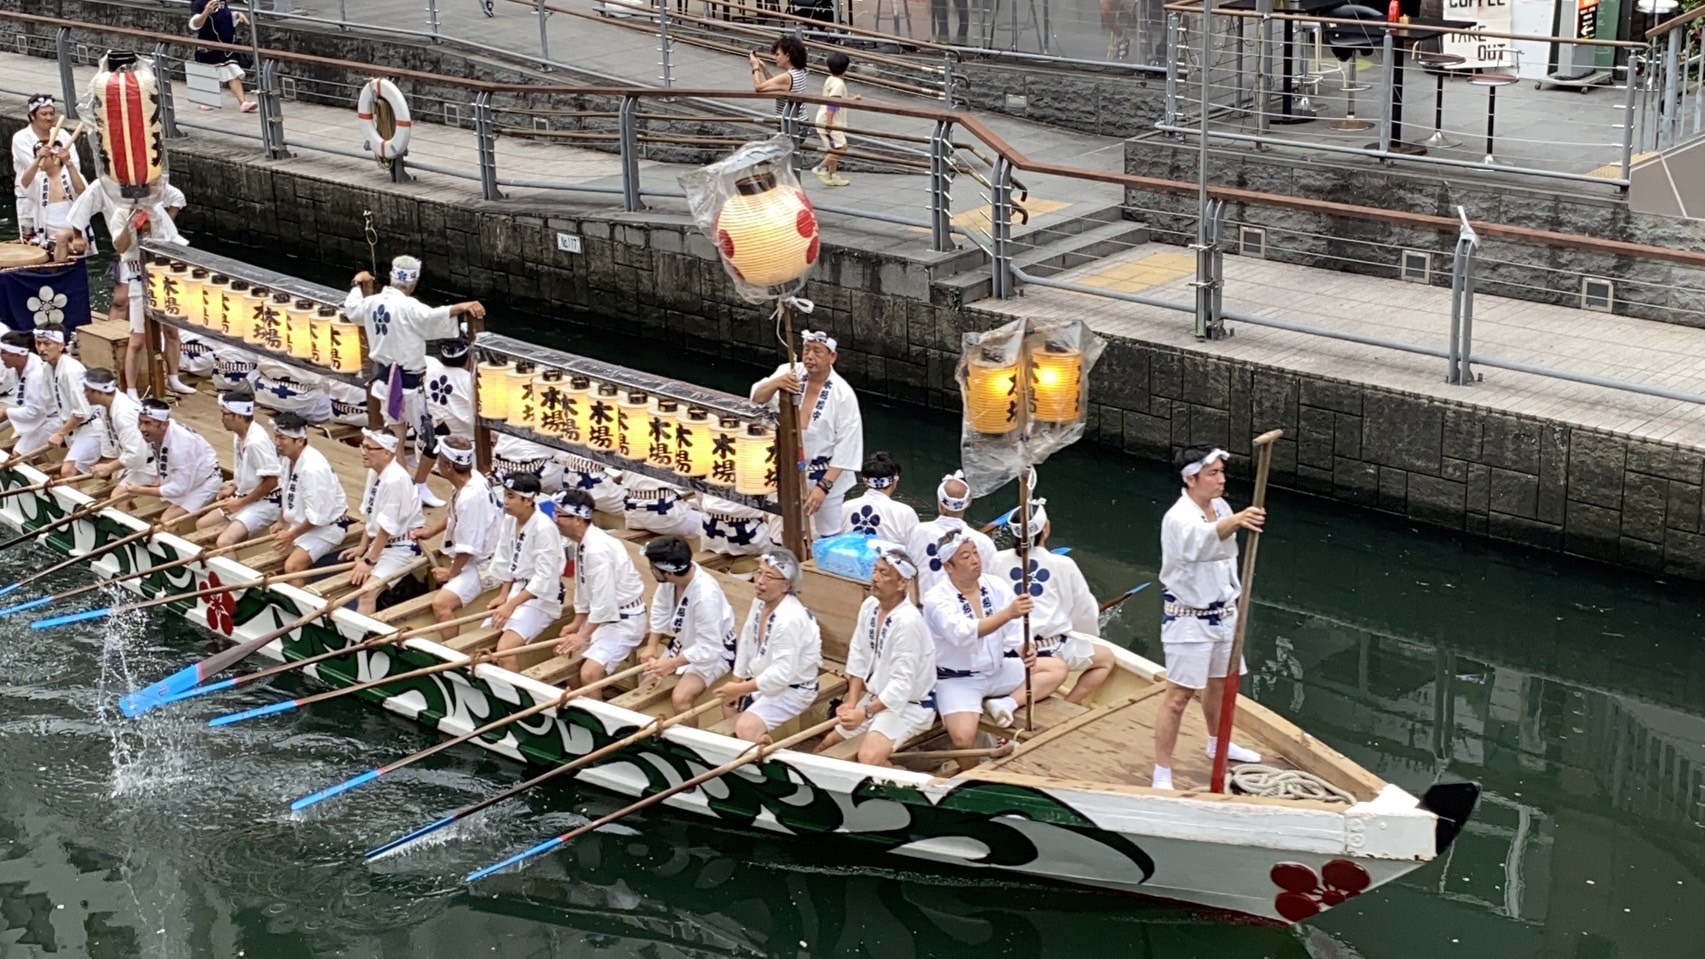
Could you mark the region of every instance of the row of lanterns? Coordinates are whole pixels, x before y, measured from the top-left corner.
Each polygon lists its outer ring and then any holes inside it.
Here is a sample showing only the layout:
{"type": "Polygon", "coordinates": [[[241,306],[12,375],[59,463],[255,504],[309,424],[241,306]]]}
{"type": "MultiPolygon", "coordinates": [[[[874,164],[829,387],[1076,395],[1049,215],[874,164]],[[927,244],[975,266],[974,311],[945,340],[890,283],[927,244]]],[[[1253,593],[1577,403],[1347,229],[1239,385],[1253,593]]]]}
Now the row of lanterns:
{"type": "Polygon", "coordinates": [[[776,492],[776,447],[774,430],[764,424],[746,422],[663,397],[555,369],[539,370],[531,361],[481,363],[478,368],[477,391],[480,416],[600,452],[643,463],[744,495],[759,496],[776,492]]]}
{"type": "MultiPolygon", "coordinates": [[[[1046,344],[1041,348],[1028,350],[1030,376],[1029,399],[1029,418],[1032,422],[1046,424],[1074,424],[1083,418],[1082,399],[1083,354],[1079,351],[1046,344]]],[[[1018,427],[1018,382],[1021,366],[1019,362],[1005,362],[998,356],[986,355],[967,364],[967,416],[974,431],[989,435],[1006,435],[1018,427]]]]}
{"type": "Polygon", "coordinates": [[[157,258],[148,266],[147,283],[149,306],[167,316],[179,318],[249,344],[339,372],[358,373],[364,368],[364,347],[361,326],[350,322],[335,308],[177,261],[157,258]]]}

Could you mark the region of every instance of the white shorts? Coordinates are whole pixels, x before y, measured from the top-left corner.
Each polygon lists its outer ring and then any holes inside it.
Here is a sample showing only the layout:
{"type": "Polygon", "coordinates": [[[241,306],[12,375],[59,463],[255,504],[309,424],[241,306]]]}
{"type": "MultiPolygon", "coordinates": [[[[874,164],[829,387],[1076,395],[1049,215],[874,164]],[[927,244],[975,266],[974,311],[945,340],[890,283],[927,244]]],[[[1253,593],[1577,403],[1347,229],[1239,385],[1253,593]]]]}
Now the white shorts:
{"type": "Polygon", "coordinates": [[[228,514],[229,519],[240,524],[249,535],[257,535],[270,527],[277,522],[281,514],[281,506],[264,498],[239,509],[235,514],[228,514]]]}
{"type": "Polygon", "coordinates": [[[308,556],[311,562],[317,562],[341,545],[346,531],[335,523],[324,526],[311,528],[296,539],[294,546],[303,550],[308,556]]]}
{"type": "Polygon", "coordinates": [[[969,677],[938,679],[934,692],[936,711],[943,717],[958,713],[982,713],[984,699],[1008,695],[1023,685],[1025,673],[1022,661],[1014,656],[1001,659],[999,666],[992,673],[976,674],[969,677]]]}
{"type": "Polygon", "coordinates": [[[16,440],[11,449],[12,455],[20,455],[34,453],[46,448],[53,431],[50,427],[28,432],[18,432],[16,440]]]}
{"type": "Polygon", "coordinates": [[[217,494],[222,483],[222,479],[217,473],[208,477],[200,486],[196,487],[179,499],[167,501],[189,512],[195,512],[213,501],[217,494]]]}
{"type": "Polygon", "coordinates": [[[483,592],[494,587],[497,583],[491,576],[488,568],[477,562],[468,562],[462,570],[445,583],[441,588],[455,594],[463,607],[472,603],[483,592]]]}
{"type": "Polygon", "coordinates": [[[224,83],[243,78],[245,74],[243,68],[236,63],[229,62],[216,65],[216,72],[219,82],[224,83]]]}
{"type": "MultiPolygon", "coordinates": [[[[146,331],[146,298],[143,282],[139,277],[126,282],[127,300],[126,308],[130,335],[143,335],[146,331]]],[[[145,375],[145,370],[139,370],[139,375],[145,375]]]]}
{"type": "Polygon", "coordinates": [[[811,517],[814,536],[818,538],[833,536],[839,534],[842,521],[845,492],[828,494],[816,513],[811,517]]]}
{"type": "Polygon", "coordinates": [[[831,123],[826,125],[820,123],[817,127],[819,138],[825,150],[844,150],[847,146],[847,137],[843,126],[831,123]]]}
{"type": "MultiPolygon", "coordinates": [[[[921,705],[908,703],[896,708],[887,708],[873,717],[867,715],[866,720],[856,728],[836,727],[836,732],[844,739],[850,739],[867,732],[878,733],[896,744],[905,742],[929,729],[936,721],[936,712],[921,705]]],[[[875,697],[867,692],[857,705],[865,708],[875,697]]]]}
{"type": "Polygon", "coordinates": [[[585,658],[597,662],[608,670],[612,670],[625,661],[644,639],[646,631],[646,615],[642,612],[614,622],[599,625],[593,633],[592,639],[584,654],[585,658]]]}
{"type": "Polygon", "coordinates": [[[1095,646],[1087,639],[1069,636],[1048,652],[1038,651],[1040,656],[1047,656],[1065,664],[1069,671],[1078,671],[1090,668],[1095,646]]]}
{"type": "Polygon", "coordinates": [[[68,449],[67,458],[79,473],[89,472],[100,460],[101,440],[99,434],[80,432],[71,439],[68,449]]]}
{"type": "Polygon", "coordinates": [[[675,671],[677,676],[693,675],[702,680],[708,689],[721,679],[732,671],[732,661],[725,659],[719,658],[705,663],[688,663],[680,667],[675,671]]]}
{"type": "MultiPolygon", "coordinates": [[[[1205,689],[1210,679],[1225,678],[1230,658],[1232,642],[1227,639],[1213,642],[1163,643],[1167,680],[1176,685],[1195,690],[1205,689]]],[[[1240,661],[1240,672],[1247,672],[1246,661],[1240,661]]]]}
{"type": "Polygon", "coordinates": [[[421,549],[417,544],[410,542],[405,545],[396,546],[388,545],[383,551],[380,558],[372,570],[372,577],[381,580],[388,580],[422,556],[421,549]]]}
{"type": "Polygon", "coordinates": [[[748,697],[741,712],[755,715],[765,724],[766,730],[773,730],[798,716],[814,704],[818,692],[816,688],[800,689],[789,687],[776,696],[770,696],[763,693],[756,693],[748,697]]]}
{"type": "MultiPolygon", "coordinates": [[[[504,627],[504,633],[514,633],[525,643],[531,642],[558,617],[530,603],[524,604],[511,615],[504,627]]],[[[492,622],[489,618],[481,622],[481,628],[492,628],[492,622]]],[[[470,600],[463,600],[465,605],[470,600]]]]}

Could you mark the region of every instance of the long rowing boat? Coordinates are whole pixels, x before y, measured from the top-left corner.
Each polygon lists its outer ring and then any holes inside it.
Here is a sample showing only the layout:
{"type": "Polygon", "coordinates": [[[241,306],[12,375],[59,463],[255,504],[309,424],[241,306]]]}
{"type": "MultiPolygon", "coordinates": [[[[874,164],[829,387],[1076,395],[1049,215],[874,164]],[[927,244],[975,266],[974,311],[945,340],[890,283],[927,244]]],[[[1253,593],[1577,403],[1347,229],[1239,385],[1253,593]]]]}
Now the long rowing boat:
{"type": "MultiPolygon", "coordinates": [[[[1211,793],[1202,719],[1194,710],[1185,717],[1174,773],[1181,792],[1150,789],[1152,729],[1166,683],[1160,665],[1113,646],[1116,674],[1080,707],[1052,698],[1036,705],[1036,731],[1020,735],[1012,752],[960,774],[859,765],[856,739],[824,754],[789,748],[667,800],[668,807],[732,828],[753,828],[799,837],[835,836],[864,842],[896,856],[1140,894],[1239,917],[1280,923],[1301,921],[1425,865],[1448,848],[1471,814],[1478,789],[1470,784],[1436,784],[1420,799],[1369,772],[1251,699],[1239,700],[1236,738],[1269,756],[1273,765],[1311,775],[1340,791],[1346,801],[1211,793]]],[[[359,697],[447,736],[462,736],[497,719],[543,706],[477,745],[530,766],[553,768],[629,737],[671,713],[669,686],[622,688],[603,703],[582,698],[555,707],[578,659],[537,653],[509,668],[479,658],[498,638],[484,628],[442,643],[432,634],[323,659],[303,672],[335,689],[446,665],[451,667],[363,691],[359,697]]],[[[699,729],[678,724],[575,771],[574,779],[627,796],[653,795],[742,756],[750,750],[725,721],[699,729]]],[[[317,585],[283,583],[191,599],[163,607],[231,642],[257,639],[325,605],[347,580],[340,576],[317,585]]],[[[265,646],[265,655],[285,663],[334,653],[387,634],[430,624],[429,598],[395,604],[369,617],[344,607],[265,646]]],[[[845,683],[840,675],[862,584],[812,568],[801,596],[823,624],[825,660],[817,705],[773,735],[777,741],[822,722],[845,683]]],[[[123,585],[148,597],[258,580],[273,568],[264,545],[129,578],[123,585]]],[[[43,536],[45,546],[65,554],[88,553],[148,527],[148,501],[131,513],[107,508],[43,536]]],[[[127,576],[193,558],[202,547],[183,534],[162,531],[105,554],[89,565],[98,576],[127,576]]],[[[0,522],[21,530],[43,527],[97,501],[90,492],[69,483],[0,500],[0,522]]],[[[214,272],[245,277],[324,304],[342,295],[206,253],[181,251],[177,255],[214,272]]],[[[356,503],[365,478],[354,447],[325,436],[317,439],[356,503]]],[[[181,401],[174,415],[209,436],[219,435],[217,406],[206,392],[181,401]]],[[[750,585],[705,559],[739,613],[753,600],[750,585]]],[[[50,478],[36,467],[20,465],[0,474],[0,490],[19,489],[50,478]]],[[[533,358],[621,375],[617,368],[527,347],[533,358]]],[[[938,727],[901,750],[927,750],[947,745],[938,727]]],[[[482,333],[478,347],[515,351],[514,342],[482,333]]],[[[646,534],[619,529],[636,556],[646,534]]],[[[703,401],[717,398],[690,384],[674,385],[703,401]]],[[[228,471],[230,447],[215,442],[228,471]]]]}

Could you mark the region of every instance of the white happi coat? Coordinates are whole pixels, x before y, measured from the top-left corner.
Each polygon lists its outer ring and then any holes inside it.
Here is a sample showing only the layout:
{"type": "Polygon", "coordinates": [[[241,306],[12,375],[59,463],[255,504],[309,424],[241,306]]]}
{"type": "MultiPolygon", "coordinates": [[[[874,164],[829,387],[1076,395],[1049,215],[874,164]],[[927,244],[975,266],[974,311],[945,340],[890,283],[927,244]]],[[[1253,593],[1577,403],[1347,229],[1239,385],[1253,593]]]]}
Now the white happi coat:
{"type": "Polygon", "coordinates": [[[909,549],[910,540],[918,525],[918,516],[913,508],[880,491],[870,490],[860,496],[846,501],[843,508],[841,532],[859,532],[893,542],[909,549]]]}
{"type": "Polygon", "coordinates": [[[427,357],[424,386],[428,412],[435,424],[447,427],[450,434],[471,438],[474,434],[474,376],[469,368],[446,365],[434,357],[427,357]]]}
{"type": "Polygon", "coordinates": [[[458,327],[447,306],[429,308],[413,297],[388,286],[371,296],[364,296],[359,287],[351,289],[342,307],[350,321],[364,324],[368,339],[370,357],[374,362],[395,365],[408,372],[424,374],[426,363],[426,341],[458,336],[458,327]]]}
{"type": "Polygon", "coordinates": [[[51,384],[58,409],[58,424],[63,425],[72,420],[81,420],[83,424],[66,437],[67,445],[84,436],[98,436],[101,428],[96,422],[82,384],[86,366],[66,351],[52,368],[51,384]]]}
{"type": "MultiPolygon", "coordinates": [[[[1207,610],[1222,606],[1229,610],[1222,619],[1229,621],[1241,591],[1237,568],[1238,547],[1236,534],[1221,540],[1216,529],[1217,521],[1208,521],[1201,508],[1185,492],[1164,516],[1161,529],[1162,564],[1159,576],[1165,602],[1195,609],[1207,610]]],[[[1201,617],[1163,615],[1162,640],[1167,643],[1208,642],[1221,640],[1223,631],[1201,617]]],[[[1228,517],[1234,512],[1221,497],[1211,502],[1217,520],[1228,517]]]]}
{"type": "MultiPolygon", "coordinates": [[[[12,140],[12,157],[14,165],[14,189],[20,213],[33,213],[35,208],[34,194],[20,180],[21,176],[35,161],[35,151],[41,139],[28,123],[15,133],[12,140]]],[[[69,145],[68,163],[81,169],[80,157],[70,131],[62,128],[57,137],[59,145],[69,145]]],[[[39,219],[36,226],[40,229],[39,219]]]]}
{"type": "MultiPolygon", "coordinates": [[[[456,492],[449,504],[443,546],[446,554],[453,557],[460,554],[468,555],[473,566],[478,567],[493,557],[504,527],[514,521],[504,511],[497,494],[484,474],[474,471],[461,489],[456,492]]],[[[561,547],[559,534],[557,566],[559,576],[561,571],[561,547]]]]}
{"type": "MultiPolygon", "coordinates": [[[[114,242],[129,231],[132,218],[137,210],[147,211],[149,219],[149,240],[187,245],[167,211],[175,204],[180,210],[185,204],[182,192],[168,184],[154,197],[135,201],[114,199],[107,191],[102,181],[97,179],[74,201],[67,214],[69,225],[81,232],[88,234],[93,215],[101,215],[114,242]]],[[[140,297],[143,277],[141,243],[132,242],[124,252],[119,254],[119,281],[126,283],[131,294],[140,297]]],[[[44,226],[38,215],[37,226],[40,230],[44,226]]],[[[131,310],[141,309],[140,303],[132,305],[131,310]]]]}
{"type": "Polygon", "coordinates": [[[971,541],[975,543],[986,575],[992,570],[996,553],[994,543],[987,535],[969,526],[960,518],[940,516],[928,522],[919,523],[912,533],[907,545],[907,551],[919,568],[919,595],[927,597],[937,585],[947,580],[947,575],[943,569],[943,559],[937,555],[939,541],[951,530],[964,530],[971,541]]]}
{"type": "Polygon", "coordinates": [[[492,575],[498,582],[515,584],[515,588],[524,589],[533,597],[520,607],[536,610],[551,620],[558,618],[563,611],[564,589],[562,579],[564,556],[562,537],[553,519],[542,510],[536,509],[525,524],[519,524],[515,517],[505,514],[492,562],[492,575]]]}
{"type": "MultiPolygon", "coordinates": [[[[1030,592],[1034,606],[1029,618],[1034,646],[1043,653],[1057,648],[1068,633],[1073,631],[1089,636],[1099,636],[1099,607],[1076,563],[1068,557],[1035,546],[1030,552],[1031,580],[1030,592]]],[[[1022,567],[1017,549],[998,552],[991,572],[995,578],[1007,584],[1009,596],[1016,597],[1022,593],[1022,567]]]]}
{"type": "Polygon", "coordinates": [[[644,613],[644,588],[638,572],[625,545],[596,526],[589,526],[577,547],[574,578],[575,586],[574,609],[577,616],[586,615],[588,623],[598,625],[629,619],[644,613]]]}
{"type": "Polygon", "coordinates": [[[813,614],[794,595],[789,594],[769,609],[760,601],[753,599],[739,637],[734,674],[739,680],[756,679],[758,694],[769,697],[780,696],[791,688],[808,690],[815,689],[821,661],[821,638],[819,626],[813,614]],[[762,645],[758,641],[759,624],[767,619],[768,624],[762,645]]]}
{"type": "Polygon", "coordinates": [[[863,679],[867,692],[880,700],[886,709],[897,709],[909,704],[918,704],[928,696],[936,681],[936,647],[922,615],[908,599],[902,599],[879,627],[880,611],[878,600],[873,596],[863,600],[849,645],[847,675],[863,679]]]}
{"type": "Polygon", "coordinates": [[[123,479],[140,482],[153,472],[153,451],[139,429],[140,403],[122,391],[111,394],[111,403],[106,408],[95,407],[96,416],[100,419],[102,431],[102,458],[119,460],[124,473],[123,479]]]}
{"type": "Polygon", "coordinates": [[[1014,620],[982,637],[977,636],[980,619],[987,619],[1010,603],[1011,590],[1001,581],[986,573],[978,582],[981,610],[980,618],[946,577],[925,595],[924,616],[936,643],[936,664],[939,669],[982,675],[994,673],[1008,650],[1016,650],[1023,644],[1020,620],[1014,620]]]}
{"type": "MultiPolygon", "coordinates": [[[[267,430],[259,422],[251,422],[244,436],[240,437],[233,436],[233,479],[237,495],[244,496],[254,491],[266,477],[281,477],[283,471],[278,452],[267,430]]],[[[279,494],[275,493],[262,501],[277,501],[279,494]]]]}
{"type": "Polygon", "coordinates": [[[24,368],[18,371],[18,385],[14,393],[14,404],[7,414],[18,436],[13,451],[20,453],[33,452],[47,446],[47,441],[62,420],[55,395],[52,370],[39,355],[32,353],[26,357],[24,368]]]}
{"type": "MultiPolygon", "coordinates": [[[[812,409],[800,411],[802,440],[807,467],[808,486],[816,484],[831,467],[840,469],[841,473],[828,492],[828,498],[843,497],[854,484],[857,470],[862,466],[864,455],[862,419],[856,394],[848,382],[832,369],[827,381],[812,409]]],[[[769,407],[778,409],[782,394],[779,390],[770,400],[769,407]]],[[[795,371],[803,381],[806,375],[802,365],[796,364],[795,371]]],[[[777,367],[774,376],[786,372],[790,366],[785,363],[777,367]]],[[[759,384],[755,382],[748,396],[755,397],[759,384]]]]}
{"type": "Polygon", "coordinates": [[[324,454],[311,446],[306,446],[294,462],[284,460],[283,491],[283,517],[290,528],[306,523],[315,528],[328,527],[342,519],[347,511],[347,500],[342,484],[324,454]]]}
{"type": "Polygon", "coordinates": [[[195,492],[210,483],[218,483],[220,473],[216,452],[204,437],[176,421],[171,421],[155,455],[155,471],[160,479],[160,498],[175,503],[188,499],[195,492]]]}
{"type": "Polygon", "coordinates": [[[765,552],[781,539],[781,518],[745,505],[706,494],[700,495],[703,517],[701,532],[701,545],[705,550],[732,556],[755,555],[765,552]]]}
{"type": "Polygon", "coordinates": [[[412,477],[397,459],[393,459],[381,472],[369,469],[360,513],[367,523],[370,536],[381,529],[389,536],[387,550],[401,546],[415,548],[406,538],[407,532],[425,526],[422,504],[412,477]]]}
{"type": "Polygon", "coordinates": [[[563,469],[563,488],[575,488],[583,490],[593,497],[596,510],[615,515],[625,511],[625,496],[620,472],[607,469],[604,465],[584,457],[563,453],[556,456],[563,469]]]}
{"type": "Polygon", "coordinates": [[[734,612],[720,585],[713,576],[694,563],[692,578],[677,600],[675,584],[666,582],[659,584],[652,597],[650,613],[650,632],[669,637],[669,656],[685,655],[689,666],[707,666],[722,662],[732,666],[736,653],[734,612]]]}

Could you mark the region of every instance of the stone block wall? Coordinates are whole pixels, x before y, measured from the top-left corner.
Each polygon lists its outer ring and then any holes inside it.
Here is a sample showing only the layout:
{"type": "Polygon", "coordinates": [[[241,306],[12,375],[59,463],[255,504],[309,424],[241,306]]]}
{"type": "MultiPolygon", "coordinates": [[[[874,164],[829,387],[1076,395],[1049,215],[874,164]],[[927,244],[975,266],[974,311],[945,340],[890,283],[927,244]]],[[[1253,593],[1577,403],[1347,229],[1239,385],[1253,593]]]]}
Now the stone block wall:
{"type": "Polygon", "coordinates": [[[1164,110],[1165,74],[1141,73],[1120,76],[984,62],[967,62],[955,68],[969,82],[957,90],[965,106],[981,111],[1009,114],[1082,132],[1129,138],[1153,131],[1164,110]]]}

